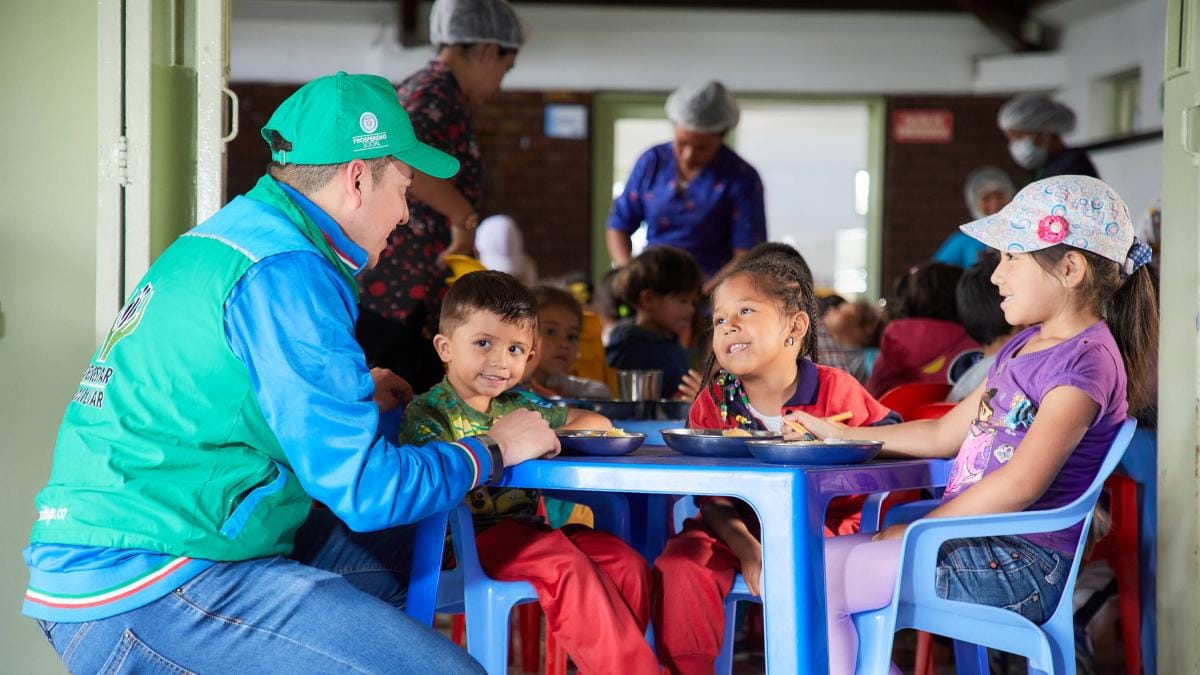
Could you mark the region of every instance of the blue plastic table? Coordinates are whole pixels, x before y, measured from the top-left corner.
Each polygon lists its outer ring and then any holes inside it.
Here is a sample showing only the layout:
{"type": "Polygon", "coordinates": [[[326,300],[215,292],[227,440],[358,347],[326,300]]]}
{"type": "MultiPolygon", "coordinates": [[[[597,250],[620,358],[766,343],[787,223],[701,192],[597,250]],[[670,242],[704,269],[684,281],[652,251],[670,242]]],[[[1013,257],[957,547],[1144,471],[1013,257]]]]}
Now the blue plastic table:
{"type": "Polygon", "coordinates": [[[950,463],[943,460],[882,461],[853,466],[819,467],[767,465],[755,459],[716,459],[688,457],[659,446],[647,447],[624,457],[559,457],[548,460],[533,460],[506,470],[500,485],[530,488],[658,494],[722,495],[740,498],[756,509],[762,525],[764,608],[767,671],[774,673],[808,673],[825,675],[828,671],[824,597],[823,518],[829,499],[842,495],[908,489],[944,485],[950,463]]]}

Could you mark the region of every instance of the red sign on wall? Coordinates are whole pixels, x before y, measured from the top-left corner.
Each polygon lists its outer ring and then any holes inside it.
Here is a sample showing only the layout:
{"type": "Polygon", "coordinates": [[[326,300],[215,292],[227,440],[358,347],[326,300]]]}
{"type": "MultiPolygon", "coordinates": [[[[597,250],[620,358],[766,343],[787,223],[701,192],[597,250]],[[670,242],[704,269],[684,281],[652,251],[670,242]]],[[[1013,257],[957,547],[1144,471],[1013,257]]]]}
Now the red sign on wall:
{"type": "Polygon", "coordinates": [[[951,143],[953,139],[953,113],[948,110],[924,109],[893,110],[892,121],[892,129],[893,139],[899,143],[951,143]]]}

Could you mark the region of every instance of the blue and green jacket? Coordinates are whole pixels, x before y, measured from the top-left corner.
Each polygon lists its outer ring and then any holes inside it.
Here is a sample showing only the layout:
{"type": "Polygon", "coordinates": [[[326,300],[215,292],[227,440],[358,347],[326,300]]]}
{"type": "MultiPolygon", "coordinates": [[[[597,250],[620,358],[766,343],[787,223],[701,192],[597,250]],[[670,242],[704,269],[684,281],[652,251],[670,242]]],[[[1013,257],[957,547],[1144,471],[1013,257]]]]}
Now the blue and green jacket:
{"type": "Polygon", "coordinates": [[[264,176],[258,186],[173,243],[148,270],[93,357],[67,410],[57,439],[49,483],[36,497],[37,518],[25,556],[31,573],[23,613],[50,621],[89,621],[136,609],[166,594],[214,563],[291,553],[295,535],[315,498],[329,507],[353,530],[370,531],[415,521],[454,506],[491,473],[488,450],[475,439],[399,446],[381,437],[372,377],[353,333],[358,308],[354,278],[368,258],[319,207],[289,187],[264,176]]]}

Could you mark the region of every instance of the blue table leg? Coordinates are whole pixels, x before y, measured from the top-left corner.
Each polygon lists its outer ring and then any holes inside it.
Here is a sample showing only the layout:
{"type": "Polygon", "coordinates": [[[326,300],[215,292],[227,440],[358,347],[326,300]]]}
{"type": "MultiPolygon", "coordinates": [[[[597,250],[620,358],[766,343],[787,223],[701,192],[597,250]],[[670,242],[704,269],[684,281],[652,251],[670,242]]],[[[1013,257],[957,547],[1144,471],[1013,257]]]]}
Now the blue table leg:
{"type": "Polygon", "coordinates": [[[810,502],[805,493],[801,473],[778,477],[756,494],[741,496],[758,511],[761,524],[764,563],[763,574],[764,626],[766,637],[766,671],[773,674],[805,673],[815,675],[826,675],[828,668],[827,642],[825,625],[822,528],[820,522],[823,506],[810,502]]]}

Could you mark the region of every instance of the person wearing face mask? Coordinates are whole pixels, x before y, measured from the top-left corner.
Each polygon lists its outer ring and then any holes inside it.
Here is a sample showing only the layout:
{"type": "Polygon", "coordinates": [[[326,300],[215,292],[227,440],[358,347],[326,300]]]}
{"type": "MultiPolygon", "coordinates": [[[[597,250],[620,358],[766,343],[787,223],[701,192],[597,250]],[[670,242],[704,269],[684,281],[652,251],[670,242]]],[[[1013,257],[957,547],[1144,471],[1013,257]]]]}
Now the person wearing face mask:
{"type": "Polygon", "coordinates": [[[394,231],[375,269],[361,278],[361,312],[356,332],[370,365],[390,368],[409,381],[417,392],[423,392],[441,380],[444,373],[431,341],[449,273],[442,261],[447,254],[473,255],[475,230],[480,221],[477,211],[482,197],[483,171],[479,147],[475,139],[471,110],[484,104],[498,93],[503,77],[513,66],[525,36],[518,16],[506,0],[435,0],[430,12],[430,38],[437,56],[402,82],[396,91],[419,137],[459,160],[462,169],[451,181],[419,176],[410,188],[411,218],[408,227],[394,231]]]}
{"type": "MultiPolygon", "coordinates": [[[[1006,172],[994,166],[987,165],[976,168],[969,174],[964,186],[964,198],[974,221],[994,214],[1008,204],[1015,192],[1014,184],[1006,172]]],[[[986,246],[956,229],[941,245],[932,257],[933,261],[964,268],[968,268],[975,264],[980,253],[986,250],[986,246]]]]}
{"type": "Polygon", "coordinates": [[[1030,171],[1034,180],[1063,175],[1083,175],[1099,178],[1099,174],[1084,150],[1065,146],[1061,136],[1072,131],[1076,123],[1076,115],[1070,108],[1041,94],[1021,94],[1007,101],[1000,109],[998,115],[998,125],[1009,141],[1009,152],[1018,165],[1030,171]]]}
{"type": "Polygon", "coordinates": [[[757,171],[723,142],[724,135],[738,123],[740,112],[734,97],[719,81],[709,81],[681,86],[667,98],[665,113],[674,126],[674,140],[648,149],[637,161],[620,196],[614,202],[608,219],[606,240],[609,254],[616,267],[624,267],[632,257],[631,235],[646,224],[648,245],[668,245],[684,250],[693,256],[709,281],[705,288],[744,253],[767,238],[763,186],[757,171]]]}

